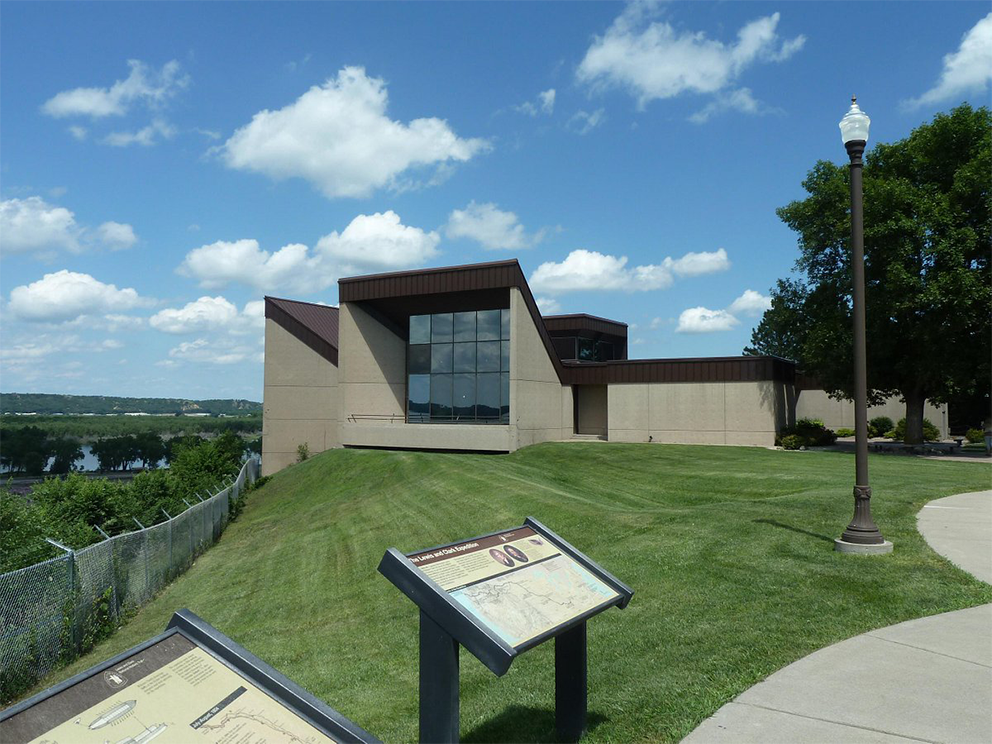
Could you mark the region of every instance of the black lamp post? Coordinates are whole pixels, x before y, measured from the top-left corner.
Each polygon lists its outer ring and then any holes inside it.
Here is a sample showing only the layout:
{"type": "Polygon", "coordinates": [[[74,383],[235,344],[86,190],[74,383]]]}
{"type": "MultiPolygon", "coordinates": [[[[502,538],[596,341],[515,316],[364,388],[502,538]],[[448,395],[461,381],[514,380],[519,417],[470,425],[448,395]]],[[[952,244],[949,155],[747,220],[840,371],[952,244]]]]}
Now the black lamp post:
{"type": "Polygon", "coordinates": [[[872,517],[870,505],[871,491],[868,478],[866,349],[862,173],[862,157],[868,138],[870,119],[857,105],[853,96],[851,108],[839,124],[844,144],[850,158],[850,176],[852,225],[853,321],[854,352],[856,458],[856,477],[854,489],[855,510],[853,518],[841,538],[835,541],[835,549],[843,552],[862,553],[887,553],[893,551],[892,543],[884,539],[872,517]]]}

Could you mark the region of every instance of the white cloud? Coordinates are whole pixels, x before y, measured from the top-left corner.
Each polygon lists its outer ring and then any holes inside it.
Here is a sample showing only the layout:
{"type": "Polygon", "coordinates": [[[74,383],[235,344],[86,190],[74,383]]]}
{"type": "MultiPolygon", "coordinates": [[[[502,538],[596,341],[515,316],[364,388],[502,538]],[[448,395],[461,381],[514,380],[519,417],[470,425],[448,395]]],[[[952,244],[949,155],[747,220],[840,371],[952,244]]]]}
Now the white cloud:
{"type": "Polygon", "coordinates": [[[75,252],[80,250],[80,229],[76,224],[73,213],[68,209],[48,204],[41,197],[33,196],[22,200],[14,198],[0,202],[0,253],[9,254],[61,248],[75,252]]]}
{"type": "MultiPolygon", "coordinates": [[[[168,353],[170,360],[163,360],[163,362],[178,360],[208,363],[221,365],[234,364],[250,359],[258,362],[258,354],[250,346],[218,342],[210,342],[202,337],[191,342],[183,342],[178,346],[170,349],[168,353]]],[[[163,366],[173,366],[165,363],[159,363],[163,366]]]]}
{"type": "Polygon", "coordinates": [[[688,253],[678,259],[667,257],[658,265],[653,264],[627,267],[628,260],[626,256],[618,257],[580,249],[571,252],[562,263],[547,262],[540,265],[530,279],[530,285],[537,291],[553,293],[586,290],[650,291],[670,287],[675,276],[693,277],[725,270],[731,265],[723,248],[713,252],[688,253]]]}
{"type": "Polygon", "coordinates": [[[117,314],[106,314],[102,319],[93,323],[94,327],[102,327],[110,332],[114,333],[122,331],[134,331],[139,330],[144,327],[145,319],[140,317],[117,314]]]}
{"type": "Polygon", "coordinates": [[[116,339],[106,339],[100,344],[100,348],[107,350],[113,350],[123,348],[124,344],[120,341],[116,339]]]}
{"type": "Polygon", "coordinates": [[[558,300],[548,297],[536,297],[535,300],[542,315],[552,315],[560,313],[562,308],[558,300]]]}
{"type": "Polygon", "coordinates": [[[705,333],[718,332],[730,330],[739,324],[738,320],[726,310],[711,310],[701,306],[684,310],[680,315],[676,329],[676,333],[705,333]]]}
{"type": "Polygon", "coordinates": [[[69,133],[76,139],[81,141],[86,139],[88,131],[85,127],[74,125],[67,128],[69,133]]]}
{"type": "Polygon", "coordinates": [[[137,145],[149,147],[157,143],[159,138],[170,139],[175,136],[175,128],[162,119],[156,118],[151,124],[135,132],[112,132],[103,139],[103,143],[117,147],[127,147],[131,145],[137,145]]]}
{"type": "Polygon", "coordinates": [[[549,115],[553,114],[556,96],[556,92],[554,88],[538,93],[536,103],[528,100],[518,106],[512,107],[517,111],[535,117],[540,114],[549,115]]]}
{"type": "Polygon", "coordinates": [[[138,241],[132,225],[109,221],[101,224],[96,230],[98,241],[111,250],[123,250],[131,247],[138,241]]]}
{"type": "Polygon", "coordinates": [[[462,210],[453,210],[449,216],[445,232],[449,239],[467,238],[481,243],[485,248],[493,250],[499,249],[514,250],[526,249],[540,242],[544,235],[543,229],[532,235],[527,234],[523,225],[519,223],[515,213],[501,210],[493,203],[480,204],[472,201],[462,210]]]}
{"type": "Polygon", "coordinates": [[[806,40],[802,35],[783,42],[775,32],[781,16],[777,13],[750,22],[739,30],[736,42],[727,44],[707,38],[703,32],[679,31],[666,22],[652,20],[656,3],[635,2],[628,5],[603,36],[596,37],[577,70],[577,79],[597,91],[613,88],[624,89],[634,96],[642,109],[651,100],[671,98],[683,93],[713,94],[731,86],[744,70],[757,62],[781,62],[799,51],[806,40]]]}
{"type": "Polygon", "coordinates": [[[93,231],[78,224],[72,211],[48,203],[40,197],[34,196],[24,199],[11,199],[0,202],[0,253],[7,254],[34,252],[39,253],[62,249],[78,253],[95,242],[113,250],[128,248],[136,242],[137,238],[131,225],[112,221],[105,222],[93,231]]]}
{"type": "Polygon", "coordinates": [[[157,330],[171,334],[203,333],[213,331],[223,331],[238,334],[263,331],[264,325],[264,301],[249,301],[240,314],[235,305],[221,296],[212,297],[204,296],[179,308],[165,308],[149,318],[149,324],[157,330]]]}
{"type": "Polygon", "coordinates": [[[772,110],[761,104],[754,98],[751,90],[745,87],[726,93],[717,94],[714,100],[707,104],[704,108],[688,117],[691,122],[699,124],[705,123],[714,115],[730,110],[735,110],[743,113],[754,114],[768,113],[772,110]]]}
{"type": "Polygon", "coordinates": [[[74,320],[84,315],[102,315],[113,311],[126,310],[148,304],[148,300],[139,296],[133,288],[118,289],[115,285],[102,283],[89,275],[63,270],[44,275],[42,279],[28,285],[18,286],[11,291],[8,307],[14,315],[24,320],[36,322],[61,322],[74,320]]]}
{"type": "Polygon", "coordinates": [[[964,96],[969,93],[979,93],[984,92],[992,79],[992,13],[989,13],[964,35],[957,51],[945,55],[943,59],[943,67],[939,81],[930,89],[917,98],[904,102],[907,107],[914,108],[964,96]]]}
{"type": "Polygon", "coordinates": [[[264,110],[255,114],[250,123],[237,130],[218,151],[230,168],[259,172],[277,180],[294,177],[306,179],[328,197],[366,197],[378,188],[402,186],[398,178],[410,168],[436,166],[466,161],[490,146],[484,139],[459,139],[444,119],[423,118],[404,123],[389,119],[386,113],[388,98],[385,81],[380,78],[369,78],[362,67],[346,67],[321,86],[312,87],[292,104],[276,111],[264,110]]]}
{"type": "Polygon", "coordinates": [[[566,125],[568,129],[580,135],[586,135],[604,122],[606,118],[605,113],[605,109],[601,108],[591,113],[581,110],[571,117],[566,125]]]}
{"type": "Polygon", "coordinates": [[[369,215],[357,215],[341,233],[335,231],[320,238],[312,251],[302,244],[290,244],[273,253],[262,250],[256,240],[246,239],[233,242],[221,241],[198,248],[188,253],[178,270],[180,274],[196,278],[203,288],[218,288],[235,281],[267,292],[282,290],[306,294],[328,288],[341,276],[419,266],[438,255],[437,245],[441,241],[438,234],[402,224],[396,212],[388,211],[369,215]]]}
{"type": "Polygon", "coordinates": [[[771,298],[751,289],[746,289],[742,295],[735,299],[728,309],[732,314],[740,314],[753,316],[757,316],[762,314],[771,307],[771,298]]]}
{"type": "Polygon", "coordinates": [[[149,70],[146,64],[138,60],[129,60],[130,73],[127,79],[117,81],[109,88],[77,88],[60,92],[43,104],[41,108],[45,114],[58,118],[73,116],[88,116],[95,119],[110,116],[120,116],[126,113],[133,102],[141,101],[152,107],[158,107],[188,85],[188,76],[180,74],[180,64],[174,60],[166,63],[158,73],[149,70]]]}
{"type": "Polygon", "coordinates": [[[319,266],[316,258],[310,255],[308,247],[301,244],[289,244],[272,253],[261,249],[256,239],[242,239],[233,242],[221,241],[199,247],[189,252],[178,269],[178,273],[198,279],[200,287],[211,289],[222,287],[234,281],[266,292],[281,289],[304,293],[315,291],[332,282],[319,275],[319,266]]]}
{"type": "Polygon", "coordinates": [[[663,265],[679,276],[698,276],[727,270],[731,265],[725,249],[721,248],[714,252],[690,252],[678,259],[665,258],[663,265]]]}
{"type": "Polygon", "coordinates": [[[666,322],[662,317],[656,317],[651,320],[650,325],[649,324],[650,329],[655,330],[663,326],[666,322]]]}

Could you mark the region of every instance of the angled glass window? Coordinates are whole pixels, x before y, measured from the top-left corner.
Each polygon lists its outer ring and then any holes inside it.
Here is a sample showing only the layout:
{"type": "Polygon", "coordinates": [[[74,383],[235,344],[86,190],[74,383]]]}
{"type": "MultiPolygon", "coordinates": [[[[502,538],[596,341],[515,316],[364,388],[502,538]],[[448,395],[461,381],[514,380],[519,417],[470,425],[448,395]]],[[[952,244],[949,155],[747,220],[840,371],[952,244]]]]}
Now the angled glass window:
{"type": "Polygon", "coordinates": [[[461,312],[453,314],[453,340],[456,342],[474,342],[476,339],[476,312],[461,312]]]}
{"type": "Polygon", "coordinates": [[[452,342],[453,326],[453,315],[449,313],[435,314],[431,317],[431,343],[452,342]]]}
{"type": "Polygon", "coordinates": [[[410,323],[409,344],[423,344],[430,343],[431,339],[431,315],[410,316],[410,323]]]}
{"type": "Polygon", "coordinates": [[[477,315],[478,341],[500,340],[501,334],[501,312],[497,310],[478,311],[477,315]]]}
{"type": "Polygon", "coordinates": [[[596,361],[596,343],[593,339],[579,338],[577,340],[577,359],[581,361],[596,361]]]}

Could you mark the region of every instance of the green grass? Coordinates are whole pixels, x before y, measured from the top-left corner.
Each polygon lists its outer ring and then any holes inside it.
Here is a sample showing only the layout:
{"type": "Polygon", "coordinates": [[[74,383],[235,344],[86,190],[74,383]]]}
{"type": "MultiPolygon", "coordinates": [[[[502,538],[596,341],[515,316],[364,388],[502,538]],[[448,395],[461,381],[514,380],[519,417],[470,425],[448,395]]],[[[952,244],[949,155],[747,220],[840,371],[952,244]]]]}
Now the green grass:
{"type": "MultiPolygon", "coordinates": [[[[530,514],[541,520],[636,589],[628,609],[607,611],[589,622],[589,741],[677,741],[727,701],[777,669],[828,644],[895,622],[992,601],[992,590],[931,551],[916,530],[916,514],[926,501],[945,495],[990,488],[989,469],[975,464],[880,456],[870,458],[875,520],[896,547],[892,555],[871,557],[836,554],[831,543],[852,517],[854,457],[843,453],[784,452],[745,448],[604,444],[544,444],[504,456],[348,450],[330,451],[280,473],[252,496],[245,511],[214,547],[113,637],[78,662],[43,681],[48,686],[162,631],[173,611],[186,606],[386,742],[417,740],[418,611],[375,569],[389,546],[409,551],[519,524],[530,514]]],[[[505,677],[497,678],[462,650],[461,728],[463,741],[544,741],[553,740],[553,644],[547,643],[520,657],[505,677]]]]}

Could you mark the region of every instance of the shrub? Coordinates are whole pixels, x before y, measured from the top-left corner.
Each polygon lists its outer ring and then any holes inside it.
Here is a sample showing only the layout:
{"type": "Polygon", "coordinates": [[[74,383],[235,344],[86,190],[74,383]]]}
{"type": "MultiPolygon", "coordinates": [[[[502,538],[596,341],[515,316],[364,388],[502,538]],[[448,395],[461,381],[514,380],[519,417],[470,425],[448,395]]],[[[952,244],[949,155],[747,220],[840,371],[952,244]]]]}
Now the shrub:
{"type": "Polygon", "coordinates": [[[838,437],[850,437],[855,436],[856,433],[854,429],[842,427],[835,431],[838,437]]]}
{"type": "Polygon", "coordinates": [[[300,443],[297,448],[297,464],[307,460],[310,456],[310,452],[309,447],[307,443],[300,443]]]}
{"type": "Polygon", "coordinates": [[[976,444],[980,444],[984,443],[984,433],[981,429],[971,428],[966,433],[966,438],[969,443],[976,444]]]}
{"type": "MultiPolygon", "coordinates": [[[[939,441],[941,438],[940,433],[936,426],[926,418],[923,419],[923,437],[924,441],[939,441]]],[[[906,427],[906,419],[902,418],[897,423],[894,430],[894,438],[900,441],[905,441],[906,427]]]]}
{"type": "Polygon", "coordinates": [[[838,435],[833,431],[825,427],[821,420],[814,419],[800,419],[795,426],[784,428],[776,438],[776,445],[785,446],[784,441],[787,437],[794,436],[799,438],[801,446],[809,447],[814,446],[828,446],[834,444],[838,435]]]}
{"type": "Polygon", "coordinates": [[[792,434],[781,437],[781,446],[787,450],[798,450],[805,446],[805,441],[802,436],[795,434],[792,434]]]}
{"type": "Polygon", "coordinates": [[[868,423],[868,433],[870,437],[878,437],[885,436],[885,433],[893,429],[894,425],[892,419],[886,416],[879,416],[871,419],[868,423]]]}
{"type": "Polygon", "coordinates": [[[897,433],[895,429],[887,431],[881,436],[888,439],[896,439],[897,433]]]}

